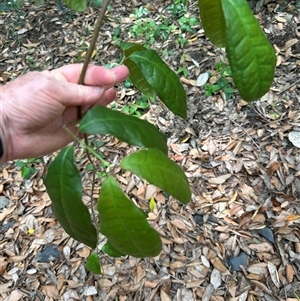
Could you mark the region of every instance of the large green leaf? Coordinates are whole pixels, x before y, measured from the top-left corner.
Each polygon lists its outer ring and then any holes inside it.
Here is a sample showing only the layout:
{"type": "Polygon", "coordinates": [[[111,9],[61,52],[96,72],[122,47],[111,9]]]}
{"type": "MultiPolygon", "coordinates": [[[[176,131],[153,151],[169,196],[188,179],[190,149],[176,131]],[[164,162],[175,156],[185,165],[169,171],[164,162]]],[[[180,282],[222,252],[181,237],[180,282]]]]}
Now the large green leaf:
{"type": "Polygon", "coordinates": [[[87,6],[87,1],[85,0],[63,0],[64,3],[72,9],[76,11],[85,11],[87,6]]]}
{"type": "Polygon", "coordinates": [[[273,48],[261,30],[258,22],[253,15],[246,0],[221,0],[226,24],[226,48],[234,82],[242,97],[247,101],[252,101],[264,95],[269,89],[272,83],[274,75],[274,71],[276,63],[276,56],[273,48]]]}
{"type": "Polygon", "coordinates": [[[137,51],[148,50],[143,45],[136,43],[121,42],[119,45],[120,49],[124,52],[125,57],[127,57],[134,52],[137,51]]]}
{"type": "Polygon", "coordinates": [[[168,151],[166,142],[167,142],[166,136],[159,132],[157,128],[148,122],[132,116],[126,115],[120,112],[112,110],[102,106],[99,106],[88,111],[80,123],[79,130],[84,133],[95,134],[109,134],[113,135],[119,139],[135,146],[150,147],[158,148],[165,153],[168,151]]]}
{"type": "MultiPolygon", "coordinates": [[[[199,7],[202,24],[205,31],[206,36],[210,39],[215,46],[220,47],[226,47],[226,25],[223,13],[222,7],[221,0],[198,0],[198,5],[199,7]]],[[[238,30],[238,28],[235,29],[238,30]]]]}
{"type": "Polygon", "coordinates": [[[139,69],[143,76],[146,80],[156,92],[161,101],[175,114],[182,117],[186,119],[187,115],[186,92],[178,77],[159,56],[154,50],[145,50],[143,51],[137,51],[132,53],[129,57],[132,61],[136,63],[139,69]]]}
{"type": "Polygon", "coordinates": [[[72,237],[78,241],[83,243],[93,248],[95,248],[97,244],[97,235],[96,230],[91,221],[91,218],[87,208],[82,201],[82,190],[81,177],[74,160],[74,149],[71,145],[63,149],[50,166],[48,170],[48,173],[44,181],[48,193],[52,202],[52,209],[57,219],[66,232],[72,237]]]}
{"type": "Polygon", "coordinates": [[[112,246],[122,254],[127,254],[136,257],[152,257],[157,255],[160,253],[162,246],[161,240],[159,234],[150,226],[143,213],[143,212],[130,201],[112,177],[109,177],[104,180],[100,194],[98,206],[100,225],[100,230],[107,238],[110,246],[112,246]]]}
{"type": "Polygon", "coordinates": [[[136,174],[140,177],[145,178],[149,182],[161,188],[171,195],[175,197],[183,203],[189,203],[191,196],[191,192],[189,186],[188,180],[183,171],[175,162],[168,158],[165,154],[160,151],[156,149],[150,149],[146,150],[141,150],[126,157],[122,160],[121,165],[122,168],[130,171],[136,174]]]}
{"type": "Polygon", "coordinates": [[[133,53],[133,52],[138,51],[146,50],[146,48],[139,44],[127,43],[122,42],[120,45],[125,57],[124,63],[128,68],[130,72],[129,76],[134,86],[144,94],[149,97],[151,97],[155,95],[155,91],[152,87],[147,81],[146,79],[141,72],[137,64],[128,57],[133,53]]]}
{"type": "Polygon", "coordinates": [[[118,251],[115,247],[108,242],[102,247],[102,249],[101,250],[108,255],[115,258],[118,257],[122,257],[120,256],[128,255],[118,251]]]}

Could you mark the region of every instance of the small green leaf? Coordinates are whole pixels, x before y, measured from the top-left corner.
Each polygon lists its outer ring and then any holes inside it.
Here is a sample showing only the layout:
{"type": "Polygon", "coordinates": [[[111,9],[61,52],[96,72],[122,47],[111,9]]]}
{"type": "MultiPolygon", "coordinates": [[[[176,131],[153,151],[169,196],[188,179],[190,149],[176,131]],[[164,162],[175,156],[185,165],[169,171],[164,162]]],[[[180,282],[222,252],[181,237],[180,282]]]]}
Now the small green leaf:
{"type": "Polygon", "coordinates": [[[143,50],[134,52],[129,56],[130,60],[136,63],[139,69],[143,76],[146,80],[156,92],[161,101],[175,114],[182,117],[186,119],[187,115],[186,92],[178,77],[159,56],[154,50],[143,50]]]}
{"type": "Polygon", "coordinates": [[[97,253],[94,252],[90,254],[87,259],[86,266],[87,270],[95,274],[101,274],[101,270],[99,258],[97,253]]]}
{"type": "Polygon", "coordinates": [[[134,205],[123,192],[114,178],[108,177],[103,182],[98,203],[98,207],[101,233],[107,237],[110,246],[112,246],[121,254],[127,254],[136,257],[152,257],[157,255],[160,253],[162,246],[161,240],[158,232],[151,227],[146,219],[142,210],[134,205]]]}
{"type": "Polygon", "coordinates": [[[63,0],[64,3],[72,9],[76,11],[85,11],[87,7],[87,3],[86,0],[63,0]]]}
{"type": "Polygon", "coordinates": [[[86,168],[87,171],[93,171],[94,166],[92,166],[94,165],[90,163],[88,164],[87,164],[85,168],[86,168]]]}
{"type": "Polygon", "coordinates": [[[27,165],[24,165],[21,170],[21,174],[24,179],[30,179],[30,178],[37,170],[35,168],[26,166],[27,165]]]}
{"type": "MultiPolygon", "coordinates": [[[[221,0],[198,0],[198,5],[199,7],[202,24],[205,31],[206,36],[210,39],[215,46],[220,47],[226,47],[226,25],[223,13],[222,7],[221,0]]],[[[240,30],[237,27],[236,30],[240,30]]]]}
{"type": "Polygon", "coordinates": [[[258,22],[253,15],[249,6],[246,0],[221,0],[226,24],[226,48],[234,82],[242,97],[247,101],[252,101],[262,96],[267,93],[273,81],[276,62],[276,56],[273,48],[263,33],[258,22]]]}
{"type": "Polygon", "coordinates": [[[127,43],[121,42],[120,47],[123,51],[125,58],[124,63],[128,68],[130,72],[129,76],[134,86],[139,90],[145,95],[148,97],[152,97],[155,95],[155,91],[152,87],[147,81],[138,67],[138,65],[128,57],[134,52],[139,51],[146,50],[146,48],[139,44],[127,43]]]}
{"type": "Polygon", "coordinates": [[[121,167],[134,173],[140,177],[145,178],[149,182],[161,188],[171,195],[172,195],[183,203],[189,203],[191,196],[191,192],[189,186],[188,180],[183,171],[175,162],[168,158],[165,154],[160,151],[156,149],[149,149],[147,150],[141,150],[128,156],[123,159],[121,163],[121,167]]]}
{"type": "Polygon", "coordinates": [[[112,110],[102,106],[99,106],[88,111],[80,123],[79,130],[84,133],[95,134],[109,134],[113,135],[119,139],[135,146],[150,147],[158,148],[165,153],[168,152],[166,136],[159,132],[159,131],[156,127],[144,120],[142,120],[132,116],[126,115],[120,112],[112,110]]]}
{"type": "Polygon", "coordinates": [[[154,211],[156,207],[156,203],[154,198],[153,196],[150,200],[149,205],[149,207],[152,213],[154,211]]]}
{"type": "Polygon", "coordinates": [[[71,145],[62,150],[49,167],[47,175],[44,181],[48,193],[52,202],[52,209],[58,221],[67,233],[76,240],[85,244],[92,248],[95,248],[97,244],[97,232],[91,221],[91,217],[87,208],[82,201],[82,190],[81,177],[74,160],[74,149],[71,145]]]}
{"type": "Polygon", "coordinates": [[[102,247],[102,251],[108,255],[115,258],[120,257],[126,255],[128,255],[120,252],[112,245],[108,242],[102,247]]]}
{"type": "Polygon", "coordinates": [[[15,163],[16,166],[21,167],[25,166],[26,165],[24,161],[20,160],[17,160],[15,163]]]}

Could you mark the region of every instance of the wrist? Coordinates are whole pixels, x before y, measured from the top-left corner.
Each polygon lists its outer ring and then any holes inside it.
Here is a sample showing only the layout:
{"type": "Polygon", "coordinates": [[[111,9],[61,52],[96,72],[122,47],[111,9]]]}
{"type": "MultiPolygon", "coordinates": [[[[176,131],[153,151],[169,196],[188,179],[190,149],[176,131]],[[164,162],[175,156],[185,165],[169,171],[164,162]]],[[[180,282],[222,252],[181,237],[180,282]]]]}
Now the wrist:
{"type": "Polygon", "coordinates": [[[0,89],[0,133],[1,145],[0,154],[2,155],[0,158],[0,165],[12,159],[10,157],[9,155],[10,151],[9,150],[9,137],[8,120],[7,115],[5,112],[4,93],[4,86],[1,86],[0,89]]]}

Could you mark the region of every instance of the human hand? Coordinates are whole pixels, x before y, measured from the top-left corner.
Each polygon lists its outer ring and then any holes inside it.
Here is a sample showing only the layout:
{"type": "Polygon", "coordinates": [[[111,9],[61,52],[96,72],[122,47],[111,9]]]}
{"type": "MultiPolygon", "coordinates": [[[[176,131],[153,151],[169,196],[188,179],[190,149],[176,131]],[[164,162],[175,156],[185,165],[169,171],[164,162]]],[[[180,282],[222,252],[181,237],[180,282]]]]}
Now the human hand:
{"type": "Polygon", "coordinates": [[[116,93],[113,86],[122,81],[128,76],[128,70],[125,66],[121,66],[110,69],[96,66],[89,66],[85,77],[85,86],[77,84],[78,78],[82,68],[81,64],[68,65],[51,71],[34,72],[30,72],[1,87],[0,96],[0,136],[3,144],[4,154],[0,161],[2,163],[9,160],[42,156],[61,148],[73,140],[71,136],[64,130],[63,126],[66,125],[75,134],[79,133],[75,125],[78,118],[78,107],[81,106],[84,112],[93,105],[106,105],[115,99],[116,93]]]}

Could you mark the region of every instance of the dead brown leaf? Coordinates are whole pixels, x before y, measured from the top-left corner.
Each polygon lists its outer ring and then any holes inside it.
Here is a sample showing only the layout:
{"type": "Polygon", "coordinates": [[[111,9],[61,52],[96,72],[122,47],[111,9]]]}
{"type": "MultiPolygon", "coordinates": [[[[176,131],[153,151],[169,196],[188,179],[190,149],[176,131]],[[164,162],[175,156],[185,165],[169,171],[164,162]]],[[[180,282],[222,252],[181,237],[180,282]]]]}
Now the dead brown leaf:
{"type": "Polygon", "coordinates": [[[286,275],[288,283],[292,283],[294,278],[295,272],[293,266],[290,264],[289,263],[286,267],[286,275]]]}
{"type": "Polygon", "coordinates": [[[273,247],[270,243],[266,242],[263,242],[259,244],[249,244],[248,247],[252,250],[256,252],[271,252],[273,251],[273,247]]]}

